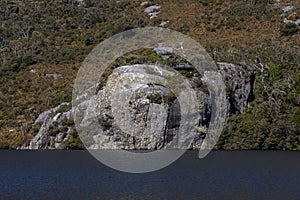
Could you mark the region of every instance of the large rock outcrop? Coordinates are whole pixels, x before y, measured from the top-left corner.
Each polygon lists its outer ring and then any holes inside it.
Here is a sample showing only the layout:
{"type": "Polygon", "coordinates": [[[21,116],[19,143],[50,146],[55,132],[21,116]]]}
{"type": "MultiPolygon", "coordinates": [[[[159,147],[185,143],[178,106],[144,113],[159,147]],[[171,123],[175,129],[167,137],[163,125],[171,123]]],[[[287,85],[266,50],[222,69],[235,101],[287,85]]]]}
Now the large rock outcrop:
{"type": "MultiPolygon", "coordinates": [[[[211,112],[211,102],[209,98],[209,94],[200,88],[195,88],[195,95],[198,99],[197,105],[194,106],[195,115],[190,115],[189,119],[182,118],[182,106],[178,94],[169,88],[163,86],[165,81],[164,77],[172,76],[172,72],[160,70],[155,73],[160,73],[159,77],[155,75],[146,76],[146,70],[144,66],[140,65],[134,65],[117,68],[109,78],[106,85],[91,99],[80,104],[86,110],[82,114],[80,126],[89,126],[91,119],[90,113],[96,111],[97,118],[100,129],[87,139],[89,142],[88,148],[95,149],[145,149],[178,148],[178,143],[187,142],[184,148],[199,148],[206,135],[211,112]],[[189,121],[194,124],[193,129],[179,130],[180,124],[184,120],[189,121]],[[179,131],[189,133],[183,137],[179,134],[179,131]],[[139,81],[139,85],[134,83],[139,81]]],[[[70,109],[62,112],[60,108],[68,103],[63,103],[62,105],[41,114],[35,123],[42,123],[39,133],[30,141],[29,149],[62,149],[66,147],[65,143],[75,129],[74,124],[71,122],[75,111],[70,109]]],[[[219,63],[219,69],[227,88],[228,102],[229,112],[233,113],[238,112],[242,113],[252,97],[252,93],[255,76],[253,70],[249,67],[225,63],[219,63]]],[[[189,80],[190,82],[200,77],[192,77],[189,80]]]]}

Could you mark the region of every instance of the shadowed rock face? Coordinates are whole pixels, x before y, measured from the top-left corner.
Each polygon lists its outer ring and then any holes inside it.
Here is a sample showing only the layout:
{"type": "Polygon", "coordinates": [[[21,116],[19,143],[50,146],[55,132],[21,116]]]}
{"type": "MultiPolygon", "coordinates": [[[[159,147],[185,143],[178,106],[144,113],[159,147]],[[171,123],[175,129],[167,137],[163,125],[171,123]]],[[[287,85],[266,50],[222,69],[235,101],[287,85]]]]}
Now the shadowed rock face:
{"type": "MultiPolygon", "coordinates": [[[[188,145],[183,148],[200,148],[206,135],[211,112],[211,102],[207,93],[203,92],[200,88],[196,88],[195,91],[198,101],[195,106],[195,113],[188,121],[195,125],[193,129],[182,129],[188,135],[179,135],[179,131],[182,120],[182,108],[180,102],[181,97],[169,88],[164,86],[169,76],[172,76],[174,72],[159,68],[155,69],[151,72],[143,65],[132,65],[116,68],[109,78],[106,85],[90,100],[83,102],[80,106],[86,111],[82,113],[80,126],[85,127],[90,126],[92,122],[90,113],[95,112],[99,129],[87,138],[88,149],[134,149],[138,150],[143,149],[152,150],[166,148],[177,148],[179,143],[183,138],[187,138],[188,145]]],[[[61,149],[66,148],[65,144],[75,128],[73,124],[69,123],[65,123],[66,119],[72,119],[74,113],[70,110],[63,112],[58,112],[58,107],[41,114],[37,120],[42,124],[39,133],[30,141],[29,149],[61,149]]],[[[219,63],[220,71],[227,88],[227,99],[229,100],[230,112],[244,112],[245,107],[251,98],[252,90],[255,76],[251,70],[247,67],[224,63],[219,63]]],[[[86,140],[85,136],[80,138],[86,140]]]]}
{"type": "Polygon", "coordinates": [[[230,113],[243,113],[245,109],[249,102],[251,102],[253,97],[253,87],[255,79],[255,77],[254,70],[247,66],[241,66],[228,63],[218,63],[219,68],[221,73],[223,77],[223,79],[226,84],[229,102],[230,104],[230,113]]]}

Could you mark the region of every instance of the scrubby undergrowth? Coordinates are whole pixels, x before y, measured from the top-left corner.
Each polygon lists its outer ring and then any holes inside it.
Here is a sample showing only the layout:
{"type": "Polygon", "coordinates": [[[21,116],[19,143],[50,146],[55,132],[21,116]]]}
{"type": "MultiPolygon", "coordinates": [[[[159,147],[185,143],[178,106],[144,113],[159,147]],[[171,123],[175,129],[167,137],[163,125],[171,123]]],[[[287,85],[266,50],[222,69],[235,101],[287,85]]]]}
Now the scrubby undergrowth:
{"type": "MultiPolygon", "coordinates": [[[[56,106],[62,102],[71,101],[72,85],[81,63],[87,54],[100,42],[114,34],[137,27],[158,26],[164,21],[170,21],[165,27],[185,33],[202,44],[216,61],[247,64],[256,68],[253,96],[244,113],[232,113],[217,146],[220,149],[273,149],[300,150],[300,47],[299,27],[283,23],[282,8],[287,5],[295,3],[294,1],[249,1],[195,0],[149,1],[149,5],[161,5],[160,14],[151,20],[140,4],[143,1],[119,1],[109,0],[105,1],[87,0],[81,5],[74,4],[70,1],[55,0],[47,1],[24,0],[22,1],[1,1],[0,8],[0,69],[0,148],[16,148],[25,143],[37,133],[39,127],[31,125],[40,113],[56,106]],[[55,79],[53,74],[60,75],[55,79]]],[[[137,61],[158,61],[156,55],[140,52],[139,56],[129,55],[124,59],[120,60],[120,65],[137,61]]],[[[70,149],[81,147],[75,132],[69,142],[70,149]]],[[[294,5],[292,12],[300,15],[299,5],[294,5]]]]}

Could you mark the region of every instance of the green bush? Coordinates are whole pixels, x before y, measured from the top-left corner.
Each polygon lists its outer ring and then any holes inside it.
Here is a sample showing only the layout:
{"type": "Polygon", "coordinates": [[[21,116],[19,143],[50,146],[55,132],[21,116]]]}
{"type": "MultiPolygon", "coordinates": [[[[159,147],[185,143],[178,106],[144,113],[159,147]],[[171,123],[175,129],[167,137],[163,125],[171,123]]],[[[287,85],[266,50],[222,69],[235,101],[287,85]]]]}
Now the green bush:
{"type": "Polygon", "coordinates": [[[62,121],[64,125],[69,126],[73,126],[74,124],[74,120],[70,118],[64,118],[62,121]]]}
{"type": "Polygon", "coordinates": [[[60,131],[58,127],[55,127],[51,125],[49,128],[49,135],[52,136],[56,136],[60,131]]]}
{"type": "Polygon", "coordinates": [[[160,94],[158,93],[150,95],[149,94],[148,99],[150,100],[150,104],[151,103],[161,104],[162,102],[162,98],[160,94]]]}
{"type": "Polygon", "coordinates": [[[287,23],[283,25],[282,25],[280,29],[280,32],[282,36],[290,36],[294,35],[299,31],[298,26],[294,23],[287,23]]]}
{"type": "Polygon", "coordinates": [[[163,102],[166,102],[164,103],[171,104],[174,100],[175,102],[176,97],[177,98],[175,94],[172,92],[169,93],[163,96],[163,102]]]}
{"type": "Polygon", "coordinates": [[[78,134],[75,129],[74,129],[71,134],[66,143],[67,145],[67,149],[80,150],[85,149],[84,145],[83,144],[78,135],[78,134]]]}
{"type": "Polygon", "coordinates": [[[0,141],[0,149],[9,149],[10,147],[8,143],[9,142],[4,142],[0,141]]]}

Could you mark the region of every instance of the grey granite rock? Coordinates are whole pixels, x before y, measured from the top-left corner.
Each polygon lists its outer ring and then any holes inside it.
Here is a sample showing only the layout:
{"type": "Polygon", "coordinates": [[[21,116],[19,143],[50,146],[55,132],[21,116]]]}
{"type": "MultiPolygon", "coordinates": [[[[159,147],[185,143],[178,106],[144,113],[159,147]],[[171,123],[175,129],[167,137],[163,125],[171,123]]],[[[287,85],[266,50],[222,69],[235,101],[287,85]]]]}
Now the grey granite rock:
{"type": "MultiPolygon", "coordinates": [[[[35,123],[42,123],[41,127],[37,135],[32,139],[28,148],[33,149],[61,149],[66,147],[65,143],[73,130],[75,126],[65,123],[66,120],[70,120],[74,118],[74,112],[83,109],[82,115],[78,124],[79,128],[93,127],[96,118],[98,129],[89,136],[82,136],[83,141],[87,137],[87,148],[94,149],[149,149],[176,148],[180,147],[187,148],[200,148],[204,139],[209,136],[207,135],[208,125],[212,116],[212,103],[210,95],[200,89],[196,89],[197,105],[193,105],[194,114],[185,116],[186,111],[180,101],[182,98],[189,97],[189,93],[175,94],[176,98],[171,99],[167,101],[166,95],[175,95],[174,91],[167,87],[168,77],[172,77],[175,73],[163,68],[153,66],[150,68],[144,65],[131,65],[117,68],[109,78],[105,86],[96,94],[90,99],[82,102],[78,107],[71,110],[60,112],[60,107],[70,105],[67,103],[62,103],[61,105],[40,114],[35,123]],[[180,126],[183,121],[188,121],[193,125],[194,129],[187,129],[188,125],[180,126]],[[182,132],[190,133],[187,135],[178,134],[182,132]]],[[[244,112],[246,107],[251,100],[255,78],[254,70],[248,66],[225,63],[218,63],[219,69],[226,86],[227,96],[219,96],[217,87],[214,91],[217,98],[227,99],[229,104],[217,112],[228,112],[223,116],[227,116],[231,113],[240,113],[244,112]]],[[[212,81],[217,83],[220,77],[216,77],[212,74],[204,76],[207,82],[212,81]]],[[[185,87],[186,82],[178,80],[178,87],[185,87]]],[[[219,102],[214,102],[217,107],[219,102]]]]}
{"type": "Polygon", "coordinates": [[[35,125],[39,123],[42,124],[37,135],[31,140],[29,146],[23,148],[30,149],[65,149],[65,143],[70,135],[73,129],[72,125],[66,124],[66,120],[73,120],[72,110],[67,111],[62,113],[57,113],[63,106],[67,106],[71,103],[63,103],[58,106],[50,110],[41,113],[35,122],[35,125]]]}

